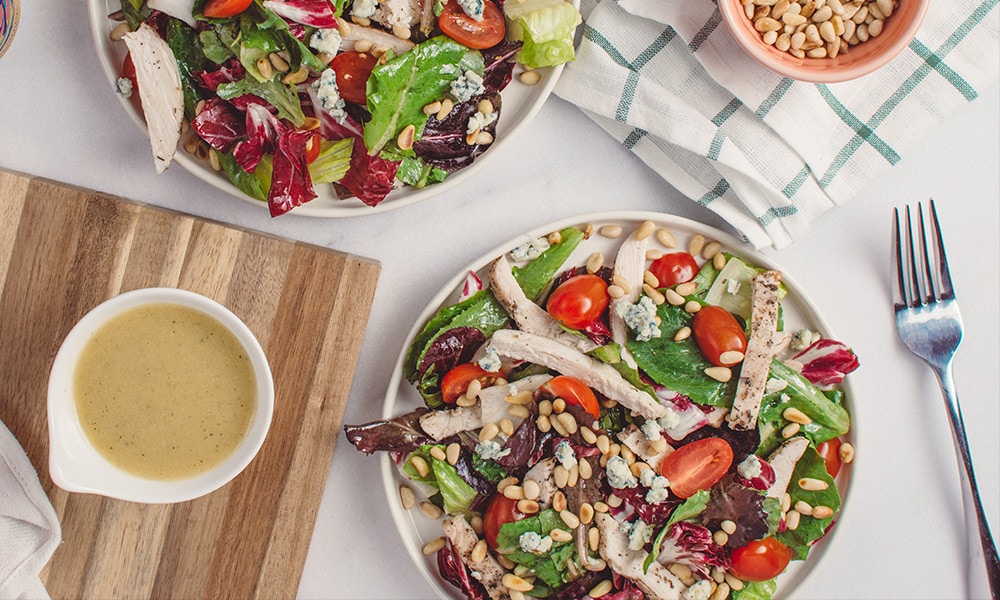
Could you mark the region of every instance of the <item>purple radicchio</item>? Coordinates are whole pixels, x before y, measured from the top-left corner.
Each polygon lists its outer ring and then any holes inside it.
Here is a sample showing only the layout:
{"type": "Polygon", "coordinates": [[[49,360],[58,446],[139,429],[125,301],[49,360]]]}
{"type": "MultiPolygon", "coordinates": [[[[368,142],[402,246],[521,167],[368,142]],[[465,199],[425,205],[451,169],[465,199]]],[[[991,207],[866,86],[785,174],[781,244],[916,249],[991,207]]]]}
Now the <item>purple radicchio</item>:
{"type": "Polygon", "coordinates": [[[234,143],[246,135],[245,120],[242,114],[226,101],[214,96],[206,102],[204,107],[191,122],[192,129],[215,150],[226,153],[234,143]]]}
{"type": "Polygon", "coordinates": [[[326,29],[338,27],[333,4],[327,0],[265,0],[263,4],[265,8],[269,9],[286,20],[317,28],[326,29]]]}
{"type": "Polygon", "coordinates": [[[851,372],[859,367],[859,362],[857,357],[850,348],[840,342],[825,338],[817,341],[792,358],[803,365],[801,374],[813,384],[822,386],[838,384],[842,382],[846,374],[851,372]]]}
{"type": "Polygon", "coordinates": [[[273,155],[273,166],[272,181],[268,197],[269,210],[272,217],[277,217],[316,197],[309,172],[306,145],[314,133],[310,131],[291,130],[279,135],[277,142],[277,147],[273,155]]]}
{"type": "Polygon", "coordinates": [[[484,600],[488,597],[485,590],[480,582],[472,578],[459,552],[450,539],[446,538],[445,546],[436,554],[439,572],[445,580],[457,587],[468,600],[484,600]]]}
{"type": "Polygon", "coordinates": [[[678,563],[685,564],[704,578],[709,576],[710,567],[717,566],[724,569],[728,567],[728,561],[723,548],[714,541],[711,531],[705,527],[686,521],[679,521],[671,526],[667,536],[662,542],[657,557],[657,561],[663,564],[678,563]]]}
{"type": "Polygon", "coordinates": [[[654,388],[661,403],[672,409],[678,418],[677,422],[663,431],[673,440],[678,441],[683,439],[689,434],[709,423],[704,411],[687,397],[662,386],[654,384],[654,388]]]}

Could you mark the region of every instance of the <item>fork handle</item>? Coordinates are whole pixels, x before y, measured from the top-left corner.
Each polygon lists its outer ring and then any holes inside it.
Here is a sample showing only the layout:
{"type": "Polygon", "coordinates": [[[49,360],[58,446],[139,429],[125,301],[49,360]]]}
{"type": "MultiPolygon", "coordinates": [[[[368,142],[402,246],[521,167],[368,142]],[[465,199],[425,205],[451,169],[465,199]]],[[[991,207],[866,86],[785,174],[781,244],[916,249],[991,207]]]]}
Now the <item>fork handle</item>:
{"type": "Polygon", "coordinates": [[[969,551],[969,559],[967,567],[967,588],[971,598],[983,597],[977,594],[982,584],[976,585],[976,580],[981,581],[981,563],[975,558],[982,556],[985,563],[991,598],[995,600],[1000,600],[1000,561],[981,502],[977,486],[963,419],[954,384],[951,364],[949,363],[942,369],[936,370],[945,400],[956,448],[959,452],[960,472],[963,488],[963,501],[969,551]],[[972,519],[973,511],[976,516],[976,523],[972,519]],[[979,541],[978,548],[974,541],[977,537],[979,541]]]}

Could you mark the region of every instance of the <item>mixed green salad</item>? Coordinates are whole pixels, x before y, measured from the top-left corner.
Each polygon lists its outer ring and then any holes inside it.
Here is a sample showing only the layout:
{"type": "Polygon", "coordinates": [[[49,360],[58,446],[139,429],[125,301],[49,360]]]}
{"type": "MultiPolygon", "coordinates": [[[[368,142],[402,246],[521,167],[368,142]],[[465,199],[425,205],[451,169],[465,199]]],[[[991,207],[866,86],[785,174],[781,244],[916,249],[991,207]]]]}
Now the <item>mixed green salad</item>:
{"type": "Polygon", "coordinates": [[[842,465],[854,459],[842,379],[859,365],[850,348],[807,327],[785,330],[787,290],[780,272],[757,265],[697,233],[682,250],[670,229],[649,221],[568,227],[528,241],[468,275],[460,294],[438,310],[413,337],[404,357],[402,374],[418,393],[424,405],[398,417],[344,427],[348,439],[361,452],[388,451],[403,474],[401,497],[407,510],[419,504],[427,516],[441,519],[442,536],[424,546],[424,554],[435,556],[440,576],[468,598],[770,598],[791,561],[803,561],[835,523],[842,500],[837,477],[842,465]]]}
{"type": "Polygon", "coordinates": [[[184,131],[183,148],[209,162],[246,195],[267,202],[274,217],[317,197],[315,185],[332,185],[338,199],[355,198],[371,206],[381,203],[392,190],[402,186],[426,187],[468,166],[494,142],[503,107],[501,92],[513,80],[515,65],[519,65],[518,85],[538,83],[538,69],[564,63],[574,58],[573,35],[582,18],[573,4],[562,0],[226,0],[121,0],[121,9],[111,16],[122,21],[111,34],[128,46],[116,88],[123,95],[136,98],[148,126],[158,172],[168,167],[184,131]]]}

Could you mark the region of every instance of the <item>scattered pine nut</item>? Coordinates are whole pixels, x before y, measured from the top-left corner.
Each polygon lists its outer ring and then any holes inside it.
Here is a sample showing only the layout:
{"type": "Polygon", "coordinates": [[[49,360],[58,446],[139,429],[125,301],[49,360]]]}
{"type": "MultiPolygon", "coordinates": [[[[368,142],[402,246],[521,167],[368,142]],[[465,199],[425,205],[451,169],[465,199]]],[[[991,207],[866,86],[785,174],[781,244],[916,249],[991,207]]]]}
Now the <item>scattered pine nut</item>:
{"type": "Polygon", "coordinates": [[[813,478],[804,477],[799,479],[797,483],[800,488],[807,491],[820,491],[825,490],[829,487],[826,481],[813,478]]]}
{"type": "Polygon", "coordinates": [[[679,284],[674,288],[679,295],[683,296],[688,296],[694,293],[697,289],[697,283],[692,281],[679,284]]]}
{"type": "Polygon", "coordinates": [[[803,425],[812,423],[812,419],[800,410],[794,407],[789,407],[783,410],[782,415],[786,420],[803,425]]]}
{"type": "Polygon", "coordinates": [[[482,562],[487,557],[487,543],[485,539],[479,539],[473,548],[470,557],[471,562],[477,564],[482,562]]]}
{"type": "Polygon", "coordinates": [[[841,443],[838,453],[842,463],[847,464],[851,463],[853,461],[855,452],[853,445],[847,442],[841,443]]]}
{"type": "Polygon", "coordinates": [[[444,547],[445,543],[444,537],[438,537],[424,545],[421,550],[423,555],[428,556],[434,554],[440,550],[444,547]]]}
{"type": "Polygon", "coordinates": [[[409,510],[416,506],[416,497],[414,491],[408,486],[404,484],[399,486],[399,493],[401,504],[405,510],[409,510]]]}
{"type": "Polygon", "coordinates": [[[443,511],[438,507],[432,503],[428,501],[424,501],[420,503],[420,508],[423,513],[429,518],[433,520],[439,520],[443,515],[443,511]]]}
{"type": "Polygon", "coordinates": [[[521,72],[518,77],[520,82],[526,85],[532,86],[538,84],[540,80],[541,76],[537,71],[533,70],[526,70],[521,72]]]}
{"type": "Polygon", "coordinates": [[[639,227],[635,233],[635,240],[644,240],[654,233],[656,225],[652,221],[648,221],[648,220],[641,223],[639,227]]]}
{"type": "Polygon", "coordinates": [[[429,466],[423,457],[414,454],[410,458],[410,463],[417,472],[420,477],[427,477],[430,472],[429,466]]]}
{"type": "Polygon", "coordinates": [[[691,327],[685,326],[679,329],[675,334],[673,339],[676,341],[681,341],[687,339],[691,336],[692,332],[691,327]]]}
{"type": "Polygon", "coordinates": [[[688,251],[692,256],[696,256],[700,254],[704,246],[705,242],[704,235],[700,234],[695,234],[691,239],[689,243],[688,251]]]}
{"type": "Polygon", "coordinates": [[[702,304],[695,300],[687,302],[684,306],[684,310],[689,313],[694,314],[701,310],[702,304]]]}
{"type": "Polygon", "coordinates": [[[621,226],[617,225],[604,225],[599,228],[598,233],[606,238],[615,239],[622,235],[622,230],[621,226]]]}
{"type": "Polygon", "coordinates": [[[814,507],[812,512],[812,516],[817,519],[825,519],[833,516],[834,512],[831,507],[821,505],[814,507]]]}
{"type": "Polygon", "coordinates": [[[792,422],[781,429],[781,435],[784,439],[788,439],[796,435],[799,431],[802,426],[798,423],[792,422]]]}
{"type": "Polygon", "coordinates": [[[446,459],[449,464],[455,465],[458,461],[460,457],[461,451],[461,446],[456,442],[452,442],[446,449],[446,459]]]}
{"type": "Polygon", "coordinates": [[[730,381],[732,377],[732,371],[727,367],[713,366],[705,369],[704,372],[707,376],[719,382],[724,383],[730,381]]]}
{"type": "Polygon", "coordinates": [[[666,228],[661,228],[656,231],[656,238],[662,245],[668,248],[676,248],[677,246],[676,238],[670,230],[666,228]]]}
{"type": "Polygon", "coordinates": [[[720,252],[722,247],[720,243],[716,241],[712,241],[707,243],[702,250],[702,257],[708,260],[712,260],[716,254],[720,252]]]}

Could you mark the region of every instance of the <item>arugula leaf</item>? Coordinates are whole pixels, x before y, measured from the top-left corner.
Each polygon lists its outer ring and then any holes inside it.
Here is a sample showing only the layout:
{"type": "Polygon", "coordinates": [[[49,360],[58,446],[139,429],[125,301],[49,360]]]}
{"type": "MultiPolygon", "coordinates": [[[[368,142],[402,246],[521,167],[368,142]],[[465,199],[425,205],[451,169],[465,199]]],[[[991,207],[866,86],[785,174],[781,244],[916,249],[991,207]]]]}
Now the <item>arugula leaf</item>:
{"type": "Polygon", "coordinates": [[[560,242],[551,246],[535,259],[522,267],[513,267],[512,272],[514,277],[527,297],[535,301],[583,239],[584,235],[583,231],[573,226],[559,230],[560,242]]]}
{"type": "Polygon", "coordinates": [[[660,320],[661,337],[640,341],[629,338],[627,345],[640,369],[656,382],[687,397],[697,404],[725,407],[731,406],[735,391],[736,379],[724,383],[716,381],[704,374],[704,370],[711,365],[704,358],[692,338],[679,341],[673,339],[677,330],[684,326],[690,326],[693,317],[682,308],[665,303],[656,309],[660,320]]]}
{"type": "Polygon", "coordinates": [[[419,135],[429,117],[422,110],[424,106],[442,97],[449,89],[451,83],[470,70],[482,76],[484,68],[482,56],[478,51],[473,51],[445,36],[439,36],[425,41],[403,54],[375,67],[368,81],[368,107],[372,117],[364,130],[364,142],[370,154],[376,155],[408,125],[414,125],[419,135]]]}

